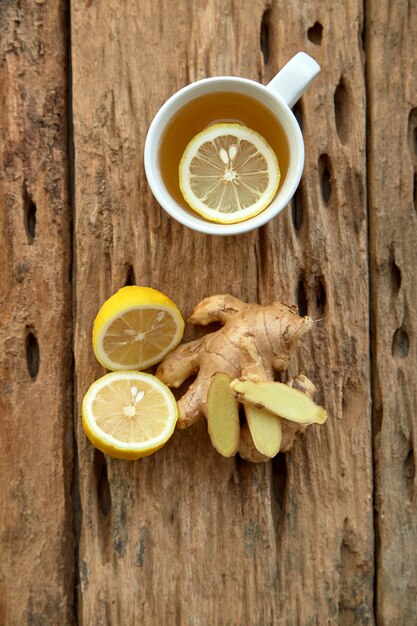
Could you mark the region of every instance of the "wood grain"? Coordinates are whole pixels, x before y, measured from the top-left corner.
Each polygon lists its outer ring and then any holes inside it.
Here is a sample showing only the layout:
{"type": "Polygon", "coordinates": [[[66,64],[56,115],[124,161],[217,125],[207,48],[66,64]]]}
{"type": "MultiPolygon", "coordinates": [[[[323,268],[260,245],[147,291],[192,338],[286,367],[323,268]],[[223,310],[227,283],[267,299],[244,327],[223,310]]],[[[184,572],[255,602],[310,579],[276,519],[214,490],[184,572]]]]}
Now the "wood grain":
{"type": "Polygon", "coordinates": [[[196,3],[127,2],[122,6],[110,0],[104,3],[72,2],[72,51],[74,84],[76,303],[75,357],[78,407],[89,384],[102,373],[90,350],[91,325],[101,302],[129,279],[166,291],[187,315],[202,296],[226,291],[246,300],[299,302],[318,321],[297,362],[317,384],[331,416],[327,425],[306,435],[288,457],[261,467],[219,457],[210,447],[204,423],[176,435],[157,456],[129,464],[105,458],[87,443],[78,420],[78,450],[80,483],[79,594],[79,623],[123,623],[164,624],[371,624],[373,620],[373,557],[372,472],[369,374],[364,69],[361,43],[362,13],[359,5],[307,4],[207,2],[198,9],[196,3]],[[164,215],[151,197],[144,177],[142,156],[145,134],[155,112],[169,95],[189,81],[211,75],[229,73],[267,82],[298,49],[306,49],[323,64],[323,72],[300,106],[306,140],[308,160],[297,207],[257,232],[234,238],[214,238],[190,232],[164,215]],[[309,40],[308,31],[318,20],[323,27],[321,45],[309,40]],[[336,36],[343,24],[347,36],[336,36]]]}
{"type": "MultiPolygon", "coordinates": [[[[417,550],[415,451],[417,430],[416,351],[417,251],[417,94],[415,80],[417,17],[411,2],[237,0],[152,0],[57,0],[3,0],[0,5],[0,303],[2,312],[0,370],[0,476],[0,625],[160,626],[396,626],[417,624],[417,550]],[[80,416],[81,401],[90,384],[104,372],[92,356],[92,322],[102,302],[122,285],[135,283],[152,286],[172,296],[186,318],[201,298],[224,291],[249,302],[280,299],[315,319],[311,333],[305,337],[288,374],[304,371],[318,387],[318,400],[330,414],[325,426],[309,428],[291,452],[259,466],[219,456],[211,446],[204,421],[176,434],[159,453],[135,463],[110,459],[92,447],[83,433],[80,416]],[[306,160],[302,182],[292,202],[277,219],[257,231],[236,237],[212,237],[192,232],[169,218],[152,198],[143,170],[143,147],[149,124],[161,104],[180,87],[203,77],[224,74],[244,76],[266,84],[297,51],[304,50],[320,62],[322,72],[294,109],[305,136],[306,160]]],[[[203,330],[187,326],[184,340],[196,338],[203,330]]]]}
{"type": "MultiPolygon", "coordinates": [[[[219,50],[224,41],[251,60],[244,68],[256,79],[260,67],[259,29],[264,8],[262,4],[233,9],[232,5],[197,7],[191,3],[126,3],[123,9],[111,3],[72,4],[72,39],[74,88],[74,129],[76,174],[75,233],[78,308],[75,341],[78,404],[90,383],[102,372],[92,356],[90,338],[92,322],[101,302],[133,275],[136,283],[152,285],[173,297],[186,317],[201,297],[224,290],[249,300],[257,298],[256,234],[238,238],[214,238],[194,234],[167,218],[151,197],[144,176],[142,155],[146,131],[157,109],[169,95],[190,81],[208,74],[239,72],[234,53],[219,50]],[[91,82],[91,67],[101,74],[100,84],[91,82]],[[103,33],[99,39],[86,36],[91,31],[103,33]],[[256,22],[258,27],[249,34],[245,31],[256,22]],[[237,35],[242,38],[238,47],[232,42],[237,35]],[[212,36],[217,29],[219,40],[212,36]]],[[[79,551],[80,589],[80,622],[117,623],[123,617],[126,624],[207,623],[243,622],[258,611],[273,611],[272,572],[276,569],[274,552],[259,553],[255,548],[262,532],[264,542],[274,541],[268,503],[270,489],[264,468],[251,468],[250,494],[243,491],[234,461],[225,463],[209,445],[205,424],[185,434],[176,434],[159,455],[128,465],[100,457],[86,441],[78,421],[81,523],[79,551]],[[242,510],[242,498],[255,500],[258,489],[267,501],[246,517],[242,510]],[[255,584],[268,601],[266,609],[252,607],[255,584]],[[259,584],[253,579],[253,561],[259,562],[259,584]]]]}
{"type": "Polygon", "coordinates": [[[370,256],[371,262],[371,300],[374,365],[373,372],[376,508],[375,523],[377,538],[376,583],[376,616],[380,626],[417,623],[417,563],[415,557],[417,541],[417,498],[415,464],[417,441],[417,391],[416,387],[417,353],[416,343],[417,329],[416,303],[417,299],[417,90],[415,79],[417,24],[417,14],[410,3],[372,2],[367,5],[367,33],[369,132],[368,144],[370,256]]]}
{"type": "Polygon", "coordinates": [[[0,572],[0,623],[5,626],[29,624],[72,624],[74,567],[70,494],[72,471],[72,414],[71,297],[70,279],[71,259],[71,215],[68,202],[66,29],[64,3],[18,2],[1,2],[0,89],[1,98],[0,133],[0,204],[1,208],[0,239],[0,303],[2,312],[0,370],[1,459],[0,528],[1,561],[0,572]]]}
{"type": "MultiPolygon", "coordinates": [[[[293,33],[290,47],[285,46],[285,54],[291,55],[301,48],[313,55],[322,66],[322,73],[296,107],[306,142],[306,165],[301,185],[289,212],[263,229],[263,297],[268,301],[278,293],[317,320],[297,363],[316,384],[330,415],[326,428],[308,431],[285,461],[279,460],[272,467],[277,493],[277,508],[281,515],[275,521],[280,538],[277,550],[280,618],[278,624],[373,624],[373,569],[372,472],[369,381],[366,198],[365,111],[366,100],[361,39],[363,17],[360,6],[352,3],[291,4],[278,3],[272,7],[269,19],[272,42],[283,42],[287,29],[293,33]],[[285,10],[286,20],[278,19],[285,10]],[[343,23],[344,38],[339,38],[343,23]]],[[[285,59],[279,45],[271,49],[267,78],[274,74],[285,59]]]]}

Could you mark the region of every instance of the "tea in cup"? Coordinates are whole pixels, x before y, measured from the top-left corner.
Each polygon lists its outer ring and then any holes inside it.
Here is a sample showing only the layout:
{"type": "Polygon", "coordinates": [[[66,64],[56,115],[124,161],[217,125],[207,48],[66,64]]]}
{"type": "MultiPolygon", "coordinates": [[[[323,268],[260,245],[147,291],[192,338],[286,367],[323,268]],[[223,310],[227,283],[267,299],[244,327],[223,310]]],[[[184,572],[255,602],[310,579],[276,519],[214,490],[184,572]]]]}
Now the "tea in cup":
{"type": "MultiPolygon", "coordinates": [[[[207,234],[230,235],[242,233],[258,228],[276,216],[288,203],[294,194],[301,178],[304,162],[304,144],[301,130],[291,108],[299,98],[320,70],[319,64],[307,54],[300,52],[290,60],[271,82],[266,86],[247,79],[227,76],[204,79],[186,86],[171,97],[157,113],[149,129],[145,144],[145,169],[148,182],[156,199],[168,214],[187,227],[207,234]],[[247,140],[254,136],[254,141],[272,168],[270,176],[277,176],[272,162],[275,156],[279,166],[277,186],[267,206],[252,216],[241,221],[239,215],[234,216],[227,206],[222,216],[223,207],[219,206],[219,222],[214,211],[198,211],[198,203],[194,209],[185,192],[186,184],[182,184],[180,169],[183,157],[196,138],[198,146],[203,149],[202,159],[207,161],[211,176],[223,163],[226,174],[221,182],[225,185],[236,175],[228,162],[236,155],[237,145],[241,145],[240,134],[247,140]],[[213,161],[204,143],[205,136],[213,128],[219,129],[216,136],[224,129],[233,134],[236,130],[237,140],[229,149],[220,148],[222,136],[215,147],[211,146],[219,164],[213,161]],[[215,216],[207,220],[206,214],[215,216]]],[[[243,175],[240,182],[242,187],[247,186],[243,175]]],[[[254,176],[249,173],[247,180],[254,181],[254,176]]],[[[226,188],[219,197],[228,196],[226,188]]],[[[260,187],[259,181],[255,180],[254,187],[260,187]]]]}

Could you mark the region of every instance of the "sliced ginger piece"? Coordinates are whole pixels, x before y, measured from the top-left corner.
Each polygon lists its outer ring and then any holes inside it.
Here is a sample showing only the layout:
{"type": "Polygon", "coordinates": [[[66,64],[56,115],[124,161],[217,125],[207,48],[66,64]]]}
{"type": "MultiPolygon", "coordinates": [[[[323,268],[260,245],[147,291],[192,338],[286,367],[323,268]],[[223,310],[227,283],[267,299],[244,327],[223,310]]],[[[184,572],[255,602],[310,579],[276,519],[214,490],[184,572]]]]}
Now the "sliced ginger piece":
{"type": "Polygon", "coordinates": [[[327,415],[325,409],[319,406],[301,391],[279,382],[267,381],[263,381],[241,380],[237,379],[231,383],[231,389],[238,395],[238,401],[266,409],[285,419],[301,424],[322,423],[326,421],[327,415]]]}
{"type": "Polygon", "coordinates": [[[267,456],[260,453],[256,448],[253,441],[252,436],[247,423],[245,422],[241,427],[240,436],[240,440],[238,452],[240,457],[245,460],[250,462],[257,463],[263,462],[264,463],[269,461],[270,457],[267,456]]]}
{"type": "Polygon", "coordinates": [[[279,452],[282,438],[281,419],[274,413],[264,408],[249,404],[244,404],[246,418],[255,447],[259,452],[267,457],[273,458],[279,452]]]}
{"type": "Polygon", "coordinates": [[[225,457],[230,457],[236,454],[239,446],[240,434],[240,427],[238,403],[235,394],[230,390],[231,377],[224,373],[218,373],[212,379],[208,390],[207,403],[207,414],[208,430],[212,445],[219,453],[225,457]]]}

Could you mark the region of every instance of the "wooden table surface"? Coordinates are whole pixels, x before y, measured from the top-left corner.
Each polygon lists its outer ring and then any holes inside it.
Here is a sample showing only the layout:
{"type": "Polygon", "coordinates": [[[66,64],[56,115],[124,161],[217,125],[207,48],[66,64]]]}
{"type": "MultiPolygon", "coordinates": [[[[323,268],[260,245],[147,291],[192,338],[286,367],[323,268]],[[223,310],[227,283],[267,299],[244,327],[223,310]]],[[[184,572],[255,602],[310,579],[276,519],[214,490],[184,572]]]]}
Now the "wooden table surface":
{"type": "MultiPolygon", "coordinates": [[[[0,623],[4,626],[132,626],[276,626],[349,625],[408,626],[417,624],[417,492],[415,462],[417,439],[417,197],[417,7],[413,1],[277,0],[3,0],[0,4],[1,173],[0,252],[1,351],[0,372],[1,510],[0,623]],[[292,368],[303,370],[315,383],[330,417],[324,426],[309,429],[291,451],[265,464],[249,464],[238,458],[224,459],[210,446],[205,422],[176,434],[160,452],[142,461],[126,462],[107,458],[88,443],[81,426],[80,403],[89,385],[104,372],[93,356],[90,337],[94,318],[102,302],[122,285],[135,283],[152,286],[172,296],[186,318],[201,297],[226,292],[245,300],[266,303],[279,298],[316,320],[298,352],[292,368]],[[318,60],[323,71],[295,107],[305,137],[306,159],[303,178],[294,200],[276,219],[255,232],[233,237],[213,237],[188,230],[167,216],[153,198],[144,176],[143,151],[146,132],[158,108],[176,90],[194,80],[223,73],[243,76],[266,84],[299,49],[318,60]]],[[[185,340],[198,332],[187,326],[185,340]]]]}

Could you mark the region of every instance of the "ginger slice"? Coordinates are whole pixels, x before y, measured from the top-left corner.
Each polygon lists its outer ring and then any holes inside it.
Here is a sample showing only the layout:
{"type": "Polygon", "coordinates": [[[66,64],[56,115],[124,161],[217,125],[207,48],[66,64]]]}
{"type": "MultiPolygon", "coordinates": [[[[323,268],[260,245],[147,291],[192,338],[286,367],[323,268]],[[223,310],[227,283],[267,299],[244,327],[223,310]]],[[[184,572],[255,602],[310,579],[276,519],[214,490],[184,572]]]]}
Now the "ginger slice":
{"type": "Polygon", "coordinates": [[[236,454],[239,446],[240,434],[239,408],[236,397],[230,389],[231,377],[224,373],[218,373],[212,379],[208,390],[207,401],[207,414],[208,432],[213,446],[219,453],[225,457],[230,457],[236,454]]]}
{"type": "Polygon", "coordinates": [[[242,380],[236,379],[231,384],[231,389],[238,395],[238,401],[266,409],[285,419],[301,424],[325,423],[327,415],[325,409],[317,405],[303,392],[282,383],[269,381],[262,381],[242,380]]]}
{"type": "Polygon", "coordinates": [[[245,460],[249,462],[258,463],[265,463],[270,461],[270,457],[264,455],[257,450],[255,446],[247,423],[245,422],[241,427],[240,436],[240,440],[238,452],[240,457],[245,460]]]}
{"type": "Polygon", "coordinates": [[[263,455],[270,458],[274,457],[279,452],[282,438],[281,419],[275,414],[266,409],[249,404],[244,404],[245,413],[249,429],[256,449],[263,455]]]}

